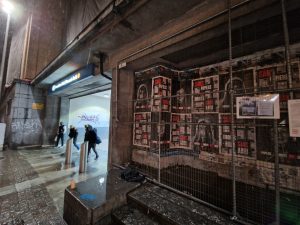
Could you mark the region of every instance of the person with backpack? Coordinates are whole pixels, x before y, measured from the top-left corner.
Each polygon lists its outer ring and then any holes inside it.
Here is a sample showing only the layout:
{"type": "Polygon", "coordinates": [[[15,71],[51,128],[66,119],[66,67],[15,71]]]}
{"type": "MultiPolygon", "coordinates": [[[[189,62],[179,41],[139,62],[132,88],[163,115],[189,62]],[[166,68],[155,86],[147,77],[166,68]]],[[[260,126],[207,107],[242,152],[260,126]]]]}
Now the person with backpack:
{"type": "Polygon", "coordinates": [[[93,150],[96,155],[95,159],[96,161],[99,157],[98,152],[97,154],[96,147],[97,135],[95,131],[94,130],[91,125],[85,125],[85,129],[86,129],[84,141],[88,141],[88,158],[92,148],[93,150]]]}
{"type": "Polygon", "coordinates": [[[76,142],[77,142],[78,131],[77,130],[74,126],[70,125],[70,128],[69,137],[73,139],[73,145],[77,148],[75,149],[79,150],[79,147],[76,142]]]}
{"type": "Polygon", "coordinates": [[[96,134],[96,144],[101,144],[102,142],[101,138],[99,137],[97,133],[97,129],[95,128],[93,128],[93,129],[96,134]]]}
{"type": "Polygon", "coordinates": [[[60,122],[59,125],[57,133],[56,147],[58,147],[59,140],[61,140],[61,147],[63,147],[64,143],[64,136],[65,128],[63,122],[60,122]]]}

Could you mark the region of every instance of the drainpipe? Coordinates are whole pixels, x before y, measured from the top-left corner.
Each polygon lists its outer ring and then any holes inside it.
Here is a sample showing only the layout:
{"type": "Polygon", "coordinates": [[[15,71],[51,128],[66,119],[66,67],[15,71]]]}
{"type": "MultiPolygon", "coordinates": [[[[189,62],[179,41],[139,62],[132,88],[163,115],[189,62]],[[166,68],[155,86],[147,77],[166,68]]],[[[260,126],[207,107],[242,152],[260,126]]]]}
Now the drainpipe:
{"type": "Polygon", "coordinates": [[[107,79],[111,81],[112,81],[112,78],[104,73],[104,55],[103,53],[99,53],[98,58],[99,56],[100,62],[100,67],[99,65],[100,69],[100,74],[107,79]]]}

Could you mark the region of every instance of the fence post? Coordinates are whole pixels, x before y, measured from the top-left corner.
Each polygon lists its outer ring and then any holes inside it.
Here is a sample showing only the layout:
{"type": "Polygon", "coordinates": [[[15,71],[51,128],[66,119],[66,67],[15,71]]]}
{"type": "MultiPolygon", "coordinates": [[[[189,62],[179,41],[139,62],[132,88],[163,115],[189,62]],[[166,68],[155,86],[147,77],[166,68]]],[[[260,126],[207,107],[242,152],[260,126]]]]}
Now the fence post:
{"type": "Polygon", "coordinates": [[[274,172],[275,177],[274,178],[275,184],[275,188],[276,214],[276,225],[280,225],[280,177],[279,168],[279,164],[278,139],[278,126],[276,118],[274,121],[274,155],[275,159],[274,172]]]}
{"type": "Polygon", "coordinates": [[[65,160],[65,164],[70,164],[72,160],[72,143],[73,139],[71,137],[69,140],[68,138],[66,145],[65,160]]]}
{"type": "Polygon", "coordinates": [[[237,216],[236,196],[236,185],[235,156],[235,150],[236,152],[235,145],[235,130],[234,125],[235,121],[234,114],[234,96],[233,83],[232,62],[232,47],[231,18],[231,0],[228,0],[228,34],[229,54],[229,65],[230,85],[230,104],[231,110],[230,108],[231,116],[231,124],[230,128],[232,147],[231,155],[232,161],[232,192],[233,200],[232,198],[233,203],[233,207],[232,214],[233,214],[232,218],[233,220],[237,219],[236,214],[237,216]]]}
{"type": "Polygon", "coordinates": [[[158,132],[158,140],[159,146],[158,144],[159,149],[157,150],[159,150],[158,167],[158,181],[160,184],[161,180],[161,140],[160,133],[162,128],[161,126],[161,122],[162,106],[162,94],[160,97],[160,105],[159,114],[158,129],[159,127],[158,132]]]}

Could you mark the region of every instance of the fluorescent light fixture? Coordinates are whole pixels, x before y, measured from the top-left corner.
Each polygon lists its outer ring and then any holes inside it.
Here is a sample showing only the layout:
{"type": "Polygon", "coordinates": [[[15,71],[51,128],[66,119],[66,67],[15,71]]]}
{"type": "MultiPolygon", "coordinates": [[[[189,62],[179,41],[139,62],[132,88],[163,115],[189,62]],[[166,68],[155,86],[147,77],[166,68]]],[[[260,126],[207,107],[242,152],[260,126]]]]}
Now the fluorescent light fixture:
{"type": "Polygon", "coordinates": [[[14,7],[12,3],[6,0],[3,0],[2,3],[2,10],[8,14],[11,14],[12,10],[13,12],[14,7]]]}

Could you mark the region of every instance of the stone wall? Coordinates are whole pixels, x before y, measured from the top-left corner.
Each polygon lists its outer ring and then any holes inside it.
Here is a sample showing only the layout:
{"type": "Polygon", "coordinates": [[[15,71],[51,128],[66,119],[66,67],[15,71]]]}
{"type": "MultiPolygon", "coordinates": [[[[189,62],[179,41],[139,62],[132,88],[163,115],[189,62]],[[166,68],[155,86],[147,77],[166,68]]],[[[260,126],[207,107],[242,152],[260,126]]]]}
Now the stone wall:
{"type": "Polygon", "coordinates": [[[10,123],[8,123],[8,130],[11,130],[8,133],[8,142],[10,147],[14,148],[18,146],[29,145],[42,145],[42,135],[44,115],[45,95],[42,89],[34,88],[24,83],[15,83],[15,94],[12,102],[9,116],[10,120],[10,123]],[[35,104],[39,104],[41,108],[36,108],[35,104]]]}
{"type": "Polygon", "coordinates": [[[56,133],[59,115],[59,104],[60,102],[58,97],[47,96],[44,90],[32,86],[26,83],[19,81],[15,81],[10,91],[9,98],[4,101],[8,103],[2,106],[1,114],[2,122],[7,123],[5,143],[9,148],[14,149],[21,146],[44,145],[54,144],[54,138],[56,133]]]}

